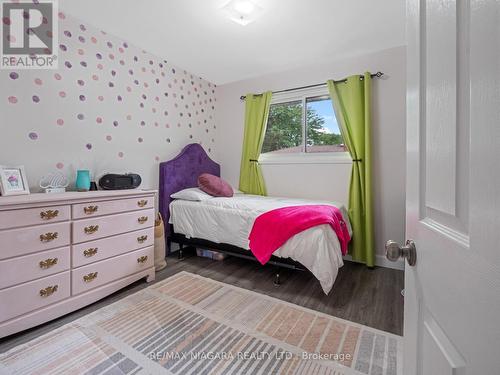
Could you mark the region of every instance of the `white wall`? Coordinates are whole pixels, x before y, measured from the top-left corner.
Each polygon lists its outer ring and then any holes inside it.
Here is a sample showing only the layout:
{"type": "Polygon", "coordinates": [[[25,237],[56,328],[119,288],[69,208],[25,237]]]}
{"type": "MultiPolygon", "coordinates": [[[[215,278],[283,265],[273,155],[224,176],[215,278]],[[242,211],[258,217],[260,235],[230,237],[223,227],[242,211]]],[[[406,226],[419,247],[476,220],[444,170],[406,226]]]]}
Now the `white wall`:
{"type": "Polygon", "coordinates": [[[32,192],[39,191],[39,178],[57,169],[67,175],[73,186],[77,169],[89,169],[94,178],[105,172],[137,172],[144,178],[141,188],[158,188],[158,163],[173,157],[188,143],[200,142],[209,153],[213,153],[215,133],[215,85],[118,38],[101,31],[74,17],[60,13],[59,26],[59,68],[55,70],[0,70],[0,165],[24,165],[32,192]]]}
{"type": "MultiPolygon", "coordinates": [[[[383,255],[385,241],[389,239],[403,242],[405,226],[405,147],[406,47],[397,47],[365,55],[321,65],[305,67],[297,70],[273,74],[229,84],[218,86],[217,93],[216,123],[218,127],[216,141],[216,159],[222,164],[222,176],[232,184],[238,184],[244,121],[244,103],[238,98],[247,93],[256,93],[268,90],[279,90],[324,82],[328,79],[340,79],[353,74],[381,71],[385,73],[383,79],[375,79],[373,85],[373,146],[376,248],[378,255],[383,255]]],[[[269,195],[336,200],[347,203],[347,194],[350,172],[350,164],[307,164],[263,165],[263,171],[269,195]]],[[[379,256],[377,261],[382,262],[383,258],[379,256]]]]}

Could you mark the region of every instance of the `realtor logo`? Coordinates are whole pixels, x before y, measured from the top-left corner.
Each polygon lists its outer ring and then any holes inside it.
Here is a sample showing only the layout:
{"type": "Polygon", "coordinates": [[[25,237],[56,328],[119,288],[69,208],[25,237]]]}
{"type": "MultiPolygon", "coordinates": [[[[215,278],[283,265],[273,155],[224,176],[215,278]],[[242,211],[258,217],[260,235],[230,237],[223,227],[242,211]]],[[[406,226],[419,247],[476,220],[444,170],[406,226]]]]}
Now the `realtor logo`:
{"type": "Polygon", "coordinates": [[[1,9],[2,25],[0,65],[0,69],[54,69],[58,67],[57,61],[58,41],[57,0],[41,0],[19,1],[1,0],[1,9]]]}

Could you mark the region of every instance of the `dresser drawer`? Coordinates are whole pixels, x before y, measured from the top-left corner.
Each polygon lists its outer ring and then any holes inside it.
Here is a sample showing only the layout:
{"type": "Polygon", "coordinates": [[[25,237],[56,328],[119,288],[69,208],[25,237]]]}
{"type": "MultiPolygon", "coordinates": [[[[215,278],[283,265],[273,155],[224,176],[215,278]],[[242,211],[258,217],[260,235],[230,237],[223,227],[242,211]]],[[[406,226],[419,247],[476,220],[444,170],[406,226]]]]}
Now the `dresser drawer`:
{"type": "Polygon", "coordinates": [[[72,206],[72,217],[75,219],[106,215],[143,209],[154,208],[154,197],[150,196],[145,197],[141,197],[107,201],[102,201],[90,202],[82,204],[76,204],[72,206]]]}
{"type": "Polygon", "coordinates": [[[49,249],[65,246],[70,244],[70,222],[64,222],[62,223],[48,224],[44,225],[0,231],[0,259],[3,259],[49,249]]]}
{"type": "Polygon", "coordinates": [[[142,229],[150,227],[154,225],[154,209],[148,209],[126,213],[100,217],[90,219],[80,220],[73,222],[73,243],[79,243],[114,235],[142,229]]]}
{"type": "Polygon", "coordinates": [[[75,295],[89,290],[110,282],[133,274],[154,266],[154,247],[149,247],[143,249],[134,251],[129,253],[98,262],[72,270],[72,294],[75,295]]]}
{"type": "Polygon", "coordinates": [[[0,261],[0,289],[54,274],[64,271],[69,270],[70,266],[70,247],[64,247],[58,249],[50,250],[0,261]]]}
{"type": "Polygon", "coordinates": [[[0,291],[0,321],[5,321],[15,317],[62,300],[70,296],[70,271],[66,271],[58,274],[5,289],[0,291]]]}
{"type": "Polygon", "coordinates": [[[70,220],[70,205],[65,206],[51,206],[36,208],[20,209],[16,210],[0,211],[0,230],[5,229],[28,226],[70,220]]]}
{"type": "Polygon", "coordinates": [[[115,256],[134,250],[154,245],[154,231],[152,227],[150,228],[110,237],[94,241],[77,244],[72,247],[72,267],[78,267],[115,256]]]}

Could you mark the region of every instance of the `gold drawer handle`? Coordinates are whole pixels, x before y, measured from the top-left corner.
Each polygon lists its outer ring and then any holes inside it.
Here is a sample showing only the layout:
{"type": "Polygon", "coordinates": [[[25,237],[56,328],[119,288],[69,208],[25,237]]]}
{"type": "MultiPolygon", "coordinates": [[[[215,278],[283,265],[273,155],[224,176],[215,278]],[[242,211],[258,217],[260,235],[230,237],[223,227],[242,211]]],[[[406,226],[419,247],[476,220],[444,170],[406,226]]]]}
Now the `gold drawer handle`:
{"type": "Polygon", "coordinates": [[[49,242],[54,240],[58,238],[58,232],[50,232],[40,235],[40,241],[43,242],[49,242]]]}
{"type": "Polygon", "coordinates": [[[138,236],[137,241],[140,243],[144,243],[148,238],[148,236],[147,235],[143,235],[139,237],[138,236]]]}
{"type": "Polygon", "coordinates": [[[98,211],[98,206],[86,206],[88,207],[84,207],[84,209],[83,209],[85,214],[89,215],[93,214],[98,211]]]}
{"type": "Polygon", "coordinates": [[[137,203],[138,206],[141,207],[145,207],[147,205],[148,201],[149,200],[139,200],[137,203]]]}
{"type": "Polygon", "coordinates": [[[87,283],[92,281],[97,278],[98,272],[93,272],[83,276],[83,281],[87,283]]]}
{"type": "Polygon", "coordinates": [[[99,227],[99,225],[91,225],[84,228],[85,235],[86,234],[92,234],[98,231],[99,227]]]}
{"type": "Polygon", "coordinates": [[[40,215],[41,219],[46,220],[50,220],[58,216],[59,214],[59,210],[46,210],[48,211],[44,211],[40,212],[40,215]]]}
{"type": "Polygon", "coordinates": [[[142,256],[138,258],[137,257],[137,262],[141,264],[146,262],[148,258],[148,256],[142,256]]]}
{"type": "Polygon", "coordinates": [[[143,224],[148,221],[148,217],[147,216],[143,216],[138,218],[138,222],[141,224],[143,224]]]}
{"type": "Polygon", "coordinates": [[[49,286],[45,288],[40,290],[39,293],[41,297],[47,297],[55,293],[58,289],[58,285],[53,285],[55,286],[49,286]]]}
{"type": "Polygon", "coordinates": [[[83,251],[83,255],[86,257],[91,257],[97,254],[98,250],[98,248],[90,248],[83,251]]]}
{"type": "Polygon", "coordinates": [[[57,264],[58,262],[58,258],[49,258],[47,259],[39,262],[39,264],[40,268],[45,269],[47,269],[57,264]]]}

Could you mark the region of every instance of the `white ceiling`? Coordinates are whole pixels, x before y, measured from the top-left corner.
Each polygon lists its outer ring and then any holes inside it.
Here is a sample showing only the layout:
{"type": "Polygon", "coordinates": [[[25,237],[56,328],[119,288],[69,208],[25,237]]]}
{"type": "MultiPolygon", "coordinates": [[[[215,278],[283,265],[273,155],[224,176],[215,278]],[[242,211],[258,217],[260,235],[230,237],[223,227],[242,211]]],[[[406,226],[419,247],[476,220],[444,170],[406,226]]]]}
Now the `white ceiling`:
{"type": "Polygon", "coordinates": [[[255,22],[244,27],[229,20],[221,9],[230,0],[59,0],[60,8],[66,12],[130,42],[218,85],[269,73],[291,69],[309,64],[320,63],[405,44],[405,0],[255,0],[264,10],[255,22]]]}

